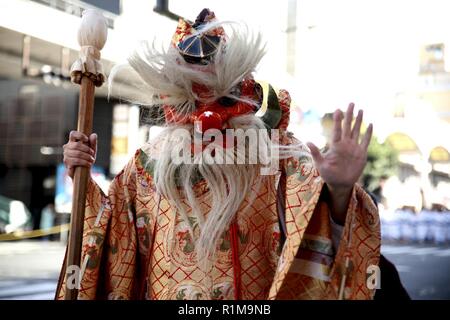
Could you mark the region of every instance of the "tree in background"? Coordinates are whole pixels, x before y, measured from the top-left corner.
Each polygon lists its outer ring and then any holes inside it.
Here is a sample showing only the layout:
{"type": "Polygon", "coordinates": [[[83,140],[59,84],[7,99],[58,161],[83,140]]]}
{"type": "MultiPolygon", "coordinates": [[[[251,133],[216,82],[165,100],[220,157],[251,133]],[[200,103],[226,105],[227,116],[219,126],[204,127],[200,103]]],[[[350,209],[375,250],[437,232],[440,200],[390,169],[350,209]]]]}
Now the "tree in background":
{"type": "Polygon", "coordinates": [[[397,174],[398,166],[398,153],[388,142],[380,143],[376,137],[373,136],[368,148],[368,154],[366,166],[362,176],[362,183],[364,187],[367,190],[371,192],[378,198],[377,200],[381,201],[381,191],[385,180],[392,176],[397,174]]]}

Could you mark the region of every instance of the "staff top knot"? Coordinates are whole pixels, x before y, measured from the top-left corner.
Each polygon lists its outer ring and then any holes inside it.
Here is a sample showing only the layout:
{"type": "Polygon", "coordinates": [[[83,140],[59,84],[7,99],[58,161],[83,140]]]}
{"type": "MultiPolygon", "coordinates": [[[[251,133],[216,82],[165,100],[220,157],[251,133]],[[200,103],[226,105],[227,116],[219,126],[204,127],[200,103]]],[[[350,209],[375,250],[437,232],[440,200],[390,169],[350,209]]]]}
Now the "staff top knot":
{"type": "Polygon", "coordinates": [[[99,50],[103,48],[106,42],[108,29],[106,19],[100,11],[93,9],[88,9],[83,12],[80,27],[78,31],[78,41],[81,47],[86,46],[92,46],[99,50]]]}
{"type": "Polygon", "coordinates": [[[71,71],[71,78],[74,83],[81,84],[81,77],[88,77],[93,81],[96,86],[101,86],[105,80],[105,78],[100,60],[101,56],[100,51],[106,43],[108,30],[107,21],[100,11],[92,9],[88,9],[83,12],[80,26],[78,32],[78,41],[81,47],[79,58],[72,66],[71,71]]]}

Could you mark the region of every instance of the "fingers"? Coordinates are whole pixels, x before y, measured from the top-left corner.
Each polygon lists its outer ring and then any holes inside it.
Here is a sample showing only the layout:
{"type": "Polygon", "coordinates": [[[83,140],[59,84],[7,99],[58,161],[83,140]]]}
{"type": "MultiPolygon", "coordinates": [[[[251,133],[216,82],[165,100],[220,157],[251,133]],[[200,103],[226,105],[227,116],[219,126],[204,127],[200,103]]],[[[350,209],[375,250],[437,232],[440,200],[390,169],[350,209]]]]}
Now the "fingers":
{"type": "Polygon", "coordinates": [[[95,150],[86,145],[81,142],[69,142],[63,146],[64,152],[68,151],[69,150],[74,150],[89,154],[92,156],[95,156],[95,150]]]}
{"type": "Polygon", "coordinates": [[[94,157],[96,156],[97,148],[97,144],[98,138],[96,133],[94,133],[89,136],[89,144],[91,148],[94,152],[94,157]]]}
{"type": "Polygon", "coordinates": [[[364,149],[365,150],[367,150],[368,146],[369,146],[372,135],[373,130],[373,126],[374,125],[370,124],[367,129],[365,134],[364,135],[362,140],[361,145],[364,149]]]}
{"type": "Polygon", "coordinates": [[[309,148],[314,161],[317,165],[321,165],[319,164],[322,163],[323,159],[323,157],[319,149],[313,143],[309,142],[308,141],[307,145],[309,148]]]}
{"type": "Polygon", "coordinates": [[[361,110],[359,110],[355,122],[354,126],[351,133],[351,138],[357,141],[359,140],[360,131],[363,117],[363,111],[361,110]]]}
{"type": "Polygon", "coordinates": [[[353,118],[354,103],[350,103],[345,114],[343,128],[342,132],[342,136],[348,138],[351,136],[351,126],[353,118]]]}
{"type": "Polygon", "coordinates": [[[64,152],[64,163],[68,171],[68,175],[73,178],[75,167],[80,166],[90,168],[94,164],[96,155],[97,143],[97,134],[92,134],[88,137],[82,133],[77,131],[72,131],[69,136],[69,142],[63,146],[64,152]]]}
{"type": "Polygon", "coordinates": [[[334,123],[333,142],[337,142],[344,138],[349,138],[358,141],[363,118],[363,111],[359,110],[354,124],[352,129],[352,124],[354,108],[354,103],[350,103],[344,117],[340,110],[337,110],[334,115],[334,123]],[[342,125],[342,120],[345,122],[342,125]]]}
{"type": "Polygon", "coordinates": [[[71,168],[79,166],[90,168],[92,166],[93,162],[94,161],[89,161],[81,158],[73,157],[65,157],[64,159],[64,163],[65,163],[67,168],[71,168]]]}
{"type": "Polygon", "coordinates": [[[342,124],[343,114],[341,110],[336,110],[333,116],[334,120],[334,126],[332,140],[333,142],[337,142],[341,140],[342,134],[342,124]]]}
{"type": "Polygon", "coordinates": [[[71,131],[69,135],[69,141],[74,142],[78,141],[87,142],[89,141],[88,137],[84,134],[78,131],[71,131]]]}
{"type": "Polygon", "coordinates": [[[96,160],[95,159],[91,154],[77,150],[71,149],[69,149],[64,152],[64,156],[68,158],[76,158],[80,159],[85,160],[92,163],[96,160]]]}

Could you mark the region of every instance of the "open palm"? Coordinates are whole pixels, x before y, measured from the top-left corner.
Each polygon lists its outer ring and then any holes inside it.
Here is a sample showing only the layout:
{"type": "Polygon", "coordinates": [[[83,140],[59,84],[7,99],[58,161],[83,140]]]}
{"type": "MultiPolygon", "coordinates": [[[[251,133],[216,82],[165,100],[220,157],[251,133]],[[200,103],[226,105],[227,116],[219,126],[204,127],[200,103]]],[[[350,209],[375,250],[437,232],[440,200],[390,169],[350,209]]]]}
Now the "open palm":
{"type": "Polygon", "coordinates": [[[369,125],[365,134],[359,143],[361,125],[363,117],[363,113],[360,109],[352,129],[354,104],[350,103],[344,117],[344,115],[341,110],[337,110],[334,114],[334,127],[331,141],[328,150],[322,154],[318,148],[312,143],[308,143],[316,167],[322,178],[330,187],[338,189],[345,189],[352,188],[362,173],[367,160],[367,150],[372,134],[373,128],[372,124],[369,125]]]}

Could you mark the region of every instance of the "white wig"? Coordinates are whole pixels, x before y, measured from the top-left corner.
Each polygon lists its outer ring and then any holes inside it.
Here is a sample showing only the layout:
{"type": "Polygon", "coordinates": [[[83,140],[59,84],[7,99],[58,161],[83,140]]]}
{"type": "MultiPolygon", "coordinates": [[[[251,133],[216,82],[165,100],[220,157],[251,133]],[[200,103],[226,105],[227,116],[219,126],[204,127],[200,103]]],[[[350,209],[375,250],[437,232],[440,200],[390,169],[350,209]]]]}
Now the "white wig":
{"type": "Polygon", "coordinates": [[[194,110],[196,101],[203,100],[192,89],[193,83],[206,86],[212,91],[206,102],[210,102],[222,97],[227,97],[241,100],[240,96],[234,96],[231,89],[246,78],[250,77],[264,55],[265,49],[261,34],[250,32],[247,26],[239,23],[222,22],[208,23],[208,25],[196,33],[206,33],[210,30],[219,26],[228,27],[228,38],[220,43],[218,50],[210,64],[204,66],[191,64],[185,61],[177,49],[171,46],[168,50],[162,49],[158,50],[154,42],[142,41],[140,46],[129,58],[127,64],[115,66],[111,71],[109,78],[109,94],[139,105],[150,107],[165,105],[173,106],[181,114],[188,114],[194,110]],[[130,82],[132,86],[138,89],[135,94],[122,96],[114,91],[114,80],[119,74],[130,82]]]}

